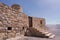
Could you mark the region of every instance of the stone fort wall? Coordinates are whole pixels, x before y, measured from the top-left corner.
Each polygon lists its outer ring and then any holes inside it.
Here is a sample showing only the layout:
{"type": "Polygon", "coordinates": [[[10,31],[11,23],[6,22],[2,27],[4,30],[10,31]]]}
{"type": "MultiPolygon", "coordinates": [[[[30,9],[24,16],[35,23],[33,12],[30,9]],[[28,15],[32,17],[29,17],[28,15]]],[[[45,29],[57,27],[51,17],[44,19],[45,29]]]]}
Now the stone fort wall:
{"type": "Polygon", "coordinates": [[[43,18],[38,18],[29,16],[23,13],[22,7],[16,4],[15,4],[10,7],[5,4],[1,3],[0,4],[0,34],[5,33],[4,35],[7,35],[8,39],[10,37],[12,37],[16,35],[16,33],[20,33],[20,34],[24,35],[25,29],[31,27],[45,27],[45,19],[43,18]]]}

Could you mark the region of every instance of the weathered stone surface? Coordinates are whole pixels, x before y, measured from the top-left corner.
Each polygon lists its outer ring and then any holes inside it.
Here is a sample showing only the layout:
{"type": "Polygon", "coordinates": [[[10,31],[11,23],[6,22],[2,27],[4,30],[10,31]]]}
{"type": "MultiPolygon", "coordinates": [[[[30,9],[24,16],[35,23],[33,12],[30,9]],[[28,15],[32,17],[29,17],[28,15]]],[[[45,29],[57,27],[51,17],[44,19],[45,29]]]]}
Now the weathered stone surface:
{"type": "Polygon", "coordinates": [[[12,7],[14,9],[19,12],[23,12],[22,7],[20,5],[14,4],[10,7],[12,7]]]}
{"type": "Polygon", "coordinates": [[[9,6],[5,5],[6,4],[0,3],[0,32],[2,36],[0,36],[2,38],[6,36],[7,36],[7,38],[15,37],[16,35],[20,35],[21,36],[22,35],[28,34],[28,35],[39,35],[40,36],[41,35],[41,32],[43,36],[45,36],[43,34],[45,34],[45,32],[48,32],[48,30],[46,29],[46,27],[45,27],[45,19],[44,18],[36,18],[36,17],[31,17],[31,18],[25,14],[23,13],[23,11],[22,11],[22,7],[16,4],[12,5],[10,8],[9,6]],[[5,33],[8,33],[5,35],[5,33]],[[31,25],[31,27],[29,25],[31,25]],[[29,31],[27,32],[27,31],[29,31]],[[19,33],[17,34],[17,33],[19,33]],[[32,25],[31,24],[32,24],[32,25]],[[28,30],[27,30],[28,29],[28,30]],[[31,33],[32,32],[32,33],[31,33]],[[4,34],[3,33],[4,33],[4,34]],[[35,34],[36,33],[36,34],[35,34]]]}
{"type": "MultiPolygon", "coordinates": [[[[28,16],[21,12],[18,12],[21,10],[17,11],[14,9],[2,3],[0,3],[0,32],[4,32],[8,34],[8,39],[10,37],[14,37],[15,35],[15,33],[19,32],[21,32],[19,33],[24,35],[25,33],[24,34],[25,29],[24,31],[25,27],[26,27],[30,26],[28,24],[28,16]],[[8,27],[11,27],[11,30],[8,30],[8,27]],[[14,34],[13,32],[14,30],[15,32],[14,34]]],[[[21,9],[21,8],[20,7],[20,9],[21,9]]]]}

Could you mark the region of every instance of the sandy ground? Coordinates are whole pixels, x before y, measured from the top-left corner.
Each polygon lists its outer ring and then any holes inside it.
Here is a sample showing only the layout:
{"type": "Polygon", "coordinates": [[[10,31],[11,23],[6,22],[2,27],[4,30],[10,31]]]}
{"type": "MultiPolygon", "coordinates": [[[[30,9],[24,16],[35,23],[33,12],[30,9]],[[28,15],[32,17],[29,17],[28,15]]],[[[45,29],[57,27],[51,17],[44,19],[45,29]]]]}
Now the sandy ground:
{"type": "MultiPolygon", "coordinates": [[[[22,38],[17,38],[17,40],[60,40],[60,29],[58,29],[56,27],[53,27],[53,28],[52,27],[48,27],[49,31],[55,34],[55,38],[52,39],[49,39],[49,38],[40,38],[40,37],[24,37],[24,38],[23,37],[22,38]],[[23,38],[23,39],[22,39],[23,38]]],[[[11,40],[13,40],[12,38],[11,40]]],[[[15,40],[15,39],[14,40],[15,40]]]]}

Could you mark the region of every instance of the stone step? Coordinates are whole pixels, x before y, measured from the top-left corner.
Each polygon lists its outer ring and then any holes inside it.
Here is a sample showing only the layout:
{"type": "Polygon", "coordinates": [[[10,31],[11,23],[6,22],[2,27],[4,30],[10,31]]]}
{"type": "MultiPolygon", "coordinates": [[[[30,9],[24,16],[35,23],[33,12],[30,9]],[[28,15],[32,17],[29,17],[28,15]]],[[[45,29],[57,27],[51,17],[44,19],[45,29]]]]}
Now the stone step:
{"type": "Polygon", "coordinates": [[[36,30],[39,28],[34,28],[33,27],[29,28],[29,29],[32,35],[43,37],[52,38],[56,37],[51,33],[47,31],[43,30],[44,31],[40,30],[36,30]]]}
{"type": "Polygon", "coordinates": [[[40,30],[39,32],[39,28],[34,28],[37,32],[42,33],[43,36],[46,36],[49,38],[54,38],[55,36],[55,35],[47,31],[43,30],[40,30]],[[45,35],[43,35],[43,34],[44,34],[45,35]]]}
{"type": "Polygon", "coordinates": [[[55,37],[55,35],[53,34],[48,37],[51,38],[51,39],[55,37]]]}
{"type": "Polygon", "coordinates": [[[53,34],[51,33],[49,33],[44,35],[49,36],[53,34]]]}

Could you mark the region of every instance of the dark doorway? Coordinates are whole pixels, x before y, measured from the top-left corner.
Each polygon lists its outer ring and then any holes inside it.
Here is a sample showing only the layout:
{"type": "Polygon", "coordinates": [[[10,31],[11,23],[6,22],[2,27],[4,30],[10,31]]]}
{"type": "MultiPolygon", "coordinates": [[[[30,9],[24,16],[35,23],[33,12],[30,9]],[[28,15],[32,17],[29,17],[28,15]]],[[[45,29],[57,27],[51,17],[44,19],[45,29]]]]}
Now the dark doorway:
{"type": "Polygon", "coordinates": [[[29,16],[28,19],[29,17],[29,27],[32,27],[32,17],[29,16]]]}
{"type": "Polygon", "coordinates": [[[7,30],[12,30],[12,27],[8,27],[7,30]]]}

